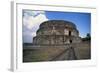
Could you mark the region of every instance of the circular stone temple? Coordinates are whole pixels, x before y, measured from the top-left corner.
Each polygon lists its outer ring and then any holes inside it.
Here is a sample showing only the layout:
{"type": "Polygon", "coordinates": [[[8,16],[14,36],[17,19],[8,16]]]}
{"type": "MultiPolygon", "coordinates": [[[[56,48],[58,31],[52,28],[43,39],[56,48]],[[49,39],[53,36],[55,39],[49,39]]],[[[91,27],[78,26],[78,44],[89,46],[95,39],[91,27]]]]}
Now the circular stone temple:
{"type": "Polygon", "coordinates": [[[64,45],[72,43],[77,43],[81,42],[81,38],[79,36],[79,31],[77,29],[76,25],[73,23],[68,21],[60,20],[48,20],[50,21],[46,21],[40,24],[40,26],[36,33],[36,35],[37,36],[33,37],[33,44],[36,45],[64,45]]]}

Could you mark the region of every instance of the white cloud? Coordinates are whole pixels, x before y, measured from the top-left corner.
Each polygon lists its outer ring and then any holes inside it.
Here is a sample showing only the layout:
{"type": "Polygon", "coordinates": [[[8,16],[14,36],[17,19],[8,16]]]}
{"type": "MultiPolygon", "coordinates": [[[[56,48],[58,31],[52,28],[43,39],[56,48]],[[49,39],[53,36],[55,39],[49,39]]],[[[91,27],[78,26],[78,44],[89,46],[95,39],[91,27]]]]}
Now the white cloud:
{"type": "Polygon", "coordinates": [[[43,11],[24,11],[23,22],[24,28],[28,28],[26,29],[24,29],[23,34],[23,39],[24,37],[23,41],[26,42],[32,42],[33,37],[36,36],[36,32],[38,28],[39,30],[39,25],[43,22],[48,20],[46,17],[45,12],[43,11]]]}
{"type": "Polygon", "coordinates": [[[39,14],[39,15],[35,17],[31,16],[30,16],[27,18],[24,17],[23,20],[24,25],[28,27],[30,29],[34,28],[33,27],[38,25],[44,21],[47,21],[48,20],[44,14],[39,14]]]}
{"type": "Polygon", "coordinates": [[[23,10],[23,15],[25,16],[29,15],[27,16],[34,16],[34,17],[38,14],[45,14],[45,12],[43,11],[35,11],[27,10],[23,10]]]}

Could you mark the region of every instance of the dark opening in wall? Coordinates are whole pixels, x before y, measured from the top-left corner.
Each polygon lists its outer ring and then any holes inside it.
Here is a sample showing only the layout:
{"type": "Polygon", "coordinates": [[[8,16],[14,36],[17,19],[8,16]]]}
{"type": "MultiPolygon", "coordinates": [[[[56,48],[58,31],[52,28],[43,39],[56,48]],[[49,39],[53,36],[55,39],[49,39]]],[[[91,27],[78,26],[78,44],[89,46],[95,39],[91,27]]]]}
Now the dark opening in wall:
{"type": "Polygon", "coordinates": [[[69,36],[71,36],[71,31],[69,31],[69,36]]]}
{"type": "Polygon", "coordinates": [[[69,40],[70,43],[72,43],[72,40],[69,40]]]}

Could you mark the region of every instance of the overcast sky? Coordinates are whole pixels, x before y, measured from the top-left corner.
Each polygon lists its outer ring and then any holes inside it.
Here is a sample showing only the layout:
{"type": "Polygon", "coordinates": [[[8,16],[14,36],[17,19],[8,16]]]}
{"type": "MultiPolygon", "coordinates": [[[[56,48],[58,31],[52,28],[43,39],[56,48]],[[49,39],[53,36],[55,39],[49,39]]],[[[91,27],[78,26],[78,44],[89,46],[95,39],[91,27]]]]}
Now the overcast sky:
{"type": "Polygon", "coordinates": [[[91,25],[90,27],[91,23],[91,14],[90,13],[86,13],[72,12],[56,12],[52,11],[54,12],[48,11],[37,11],[27,10],[23,10],[23,42],[26,43],[31,43],[34,36],[36,36],[36,32],[39,27],[40,24],[45,21],[50,20],[64,20],[73,22],[77,27],[77,28],[79,31],[81,37],[85,37],[87,33],[90,33],[90,29],[91,25]]]}

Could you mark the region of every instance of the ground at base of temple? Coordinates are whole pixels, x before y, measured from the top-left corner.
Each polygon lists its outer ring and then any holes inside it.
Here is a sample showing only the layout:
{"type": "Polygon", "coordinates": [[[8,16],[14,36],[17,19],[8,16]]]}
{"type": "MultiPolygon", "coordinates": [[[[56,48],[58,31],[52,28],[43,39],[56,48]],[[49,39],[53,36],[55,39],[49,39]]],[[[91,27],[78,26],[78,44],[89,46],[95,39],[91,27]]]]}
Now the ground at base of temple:
{"type": "Polygon", "coordinates": [[[48,47],[40,49],[35,49],[31,47],[33,49],[30,49],[30,47],[27,47],[27,49],[24,49],[23,52],[23,62],[36,62],[51,61],[60,61],[69,60],[67,61],[72,60],[82,60],[91,59],[91,51],[90,42],[83,42],[79,44],[73,44],[73,48],[72,49],[67,47],[68,48],[62,48],[64,47],[60,48],[62,47],[56,48],[49,47],[47,48],[48,47]]]}

